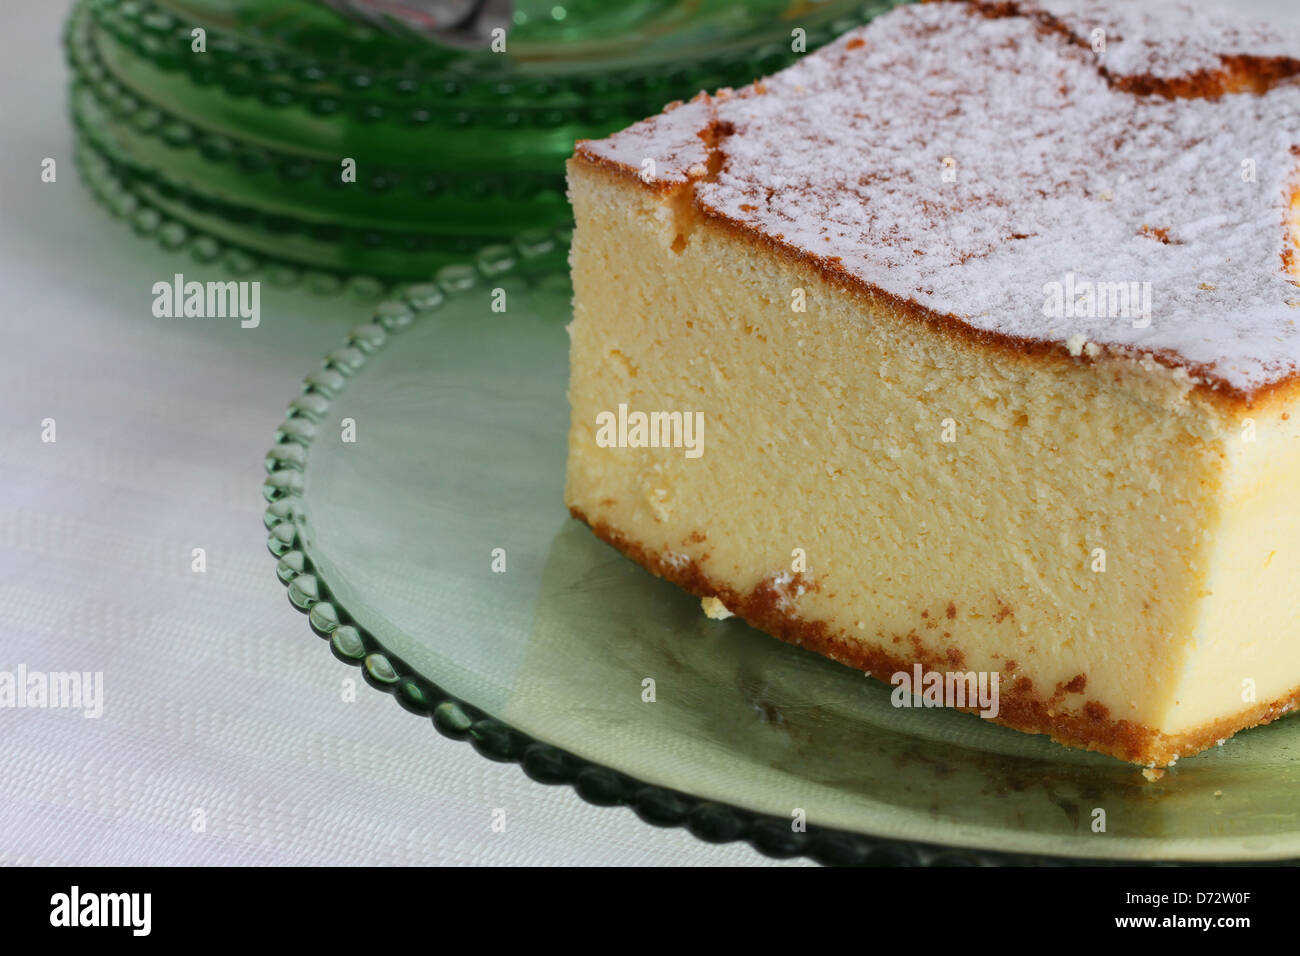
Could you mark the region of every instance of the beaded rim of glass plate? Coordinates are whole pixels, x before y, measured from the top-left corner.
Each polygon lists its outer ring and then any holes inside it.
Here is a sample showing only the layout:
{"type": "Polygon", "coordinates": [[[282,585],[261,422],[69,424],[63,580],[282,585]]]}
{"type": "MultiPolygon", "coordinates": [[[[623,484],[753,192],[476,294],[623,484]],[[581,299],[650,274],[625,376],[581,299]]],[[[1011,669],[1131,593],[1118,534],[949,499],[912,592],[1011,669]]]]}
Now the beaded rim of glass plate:
{"type": "MultiPolygon", "coordinates": [[[[64,35],[65,54],[74,78],[84,86],[102,108],[140,135],[153,138],[174,149],[194,147],[206,160],[234,164],[244,175],[270,175],[289,186],[313,180],[326,187],[340,187],[337,165],[297,153],[284,152],[267,145],[241,141],[231,136],[211,133],[173,112],[143,101],[116,81],[92,41],[92,21],[82,8],[76,8],[67,20],[64,35]]],[[[409,171],[380,165],[368,169],[358,184],[372,193],[404,188],[426,198],[439,192],[454,190],[473,196],[492,194],[520,200],[547,189],[560,195],[564,189],[564,174],[513,172],[506,174],[414,175],[409,171]]],[[[79,127],[84,126],[79,117],[73,116],[79,127]]]]}
{"type": "Polygon", "coordinates": [[[86,142],[78,141],[74,146],[74,161],[93,198],[114,217],[126,222],[137,235],[154,241],[165,251],[186,252],[200,264],[217,264],[235,277],[260,273],[273,285],[285,287],[297,285],[314,294],[330,296],[343,292],[360,301],[371,301],[383,295],[388,286],[387,282],[373,276],[336,272],[289,262],[272,257],[179,221],[151,202],[149,198],[117,176],[110,161],[86,142]]]}
{"type": "MultiPolygon", "coordinates": [[[[368,275],[363,270],[314,265],[260,250],[251,244],[215,234],[190,222],[187,217],[213,215],[243,230],[259,229],[265,243],[273,236],[289,236],[328,246],[343,240],[365,247],[369,253],[441,255],[444,262],[462,260],[473,254],[474,243],[465,237],[411,236],[343,226],[329,226],[329,235],[321,234],[325,226],[309,223],[286,215],[263,213],[190,192],[157,172],[134,167],[116,153],[85,117],[79,98],[80,88],[73,86],[70,113],[78,136],[73,159],[96,199],[115,217],[127,219],[138,234],[154,237],[162,247],[171,250],[188,247],[197,261],[207,263],[221,259],[231,272],[242,275],[263,269],[275,285],[291,285],[301,280],[310,291],[329,295],[346,287],[362,298],[373,298],[398,281],[414,281],[368,275]],[[417,251],[406,248],[414,237],[426,245],[417,251]]],[[[417,264],[402,267],[408,275],[421,273],[417,264]]]]}
{"type": "Polygon", "coordinates": [[[789,820],[706,799],[636,779],[536,739],[444,690],[391,653],[333,597],[331,587],[318,571],[303,541],[303,476],[317,428],[348,383],[388,341],[440,307],[446,300],[520,264],[567,248],[571,232],[568,228],[522,235],[514,244],[485,248],[471,264],[444,268],[432,282],[401,287],[375,308],[370,321],[351,330],[342,346],[328,353],[303,382],[301,394],[291,402],[265,460],[264,498],[268,502],[263,519],[278,578],[294,607],[307,615],[312,631],[328,641],[335,658],[360,668],[368,685],[393,695],[405,709],[429,719],[444,737],[469,742],[484,758],[518,764],[532,780],[549,785],[569,784],[584,800],[598,806],[628,806],[650,825],[685,828],[699,839],[713,843],[746,842],[762,854],[778,858],[805,857],[830,865],[975,866],[1003,865],[1130,866],[1157,863],[1152,861],[1083,859],[939,845],[850,832],[809,824],[804,832],[795,832],[789,820]]]}

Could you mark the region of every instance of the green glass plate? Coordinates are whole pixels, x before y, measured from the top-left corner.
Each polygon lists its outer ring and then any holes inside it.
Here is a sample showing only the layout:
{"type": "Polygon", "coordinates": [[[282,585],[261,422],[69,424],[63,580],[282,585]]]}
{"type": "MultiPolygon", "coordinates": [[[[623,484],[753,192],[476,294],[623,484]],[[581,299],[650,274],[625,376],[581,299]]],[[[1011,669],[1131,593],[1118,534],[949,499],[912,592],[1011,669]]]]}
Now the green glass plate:
{"type": "Polygon", "coordinates": [[[505,242],[524,229],[555,227],[571,219],[564,193],[564,163],[577,139],[604,136],[699,90],[746,83],[797,60],[795,30],[809,50],[904,0],[765,0],[745,5],[723,0],[569,0],[565,3],[517,2],[507,54],[451,49],[345,17],[320,0],[76,0],[67,21],[64,44],[73,79],[68,106],[82,146],[111,167],[112,177],[152,212],[143,215],[145,227],[160,216],[172,237],[183,233],[230,248],[262,270],[333,274],[338,282],[421,281],[484,244],[505,242]],[[343,182],[342,163],[355,162],[355,181],[343,182]],[[204,50],[194,51],[196,27],[204,29],[204,50]]]}
{"type": "Polygon", "coordinates": [[[1300,857],[1300,719],[1250,730],[1148,783],[1132,766],[946,710],[893,708],[888,686],[733,621],[708,621],[696,599],[641,570],[568,517],[562,499],[568,409],[565,397],[570,299],[565,234],[533,233],[387,301],[310,375],[275,437],[265,485],[269,542],[290,597],[343,660],[362,665],[366,680],[493,759],[518,761],[536,780],[571,784],[592,802],[631,805],[652,824],[686,826],[705,840],[746,840],[770,855],[806,854],[825,862],[979,863],[1044,861],[1260,861],[1300,857]],[[647,678],[655,682],[655,701],[642,699],[647,678]]]}

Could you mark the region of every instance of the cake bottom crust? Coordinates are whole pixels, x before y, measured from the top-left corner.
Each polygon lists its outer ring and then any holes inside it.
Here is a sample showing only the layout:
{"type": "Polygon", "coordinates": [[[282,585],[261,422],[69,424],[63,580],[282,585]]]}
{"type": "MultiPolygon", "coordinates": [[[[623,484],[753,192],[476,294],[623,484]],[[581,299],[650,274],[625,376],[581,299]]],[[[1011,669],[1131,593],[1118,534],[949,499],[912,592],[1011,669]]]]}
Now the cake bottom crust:
{"type": "MultiPolygon", "coordinates": [[[[1300,685],[1272,702],[1255,704],[1184,733],[1169,735],[1132,721],[1112,719],[1106,706],[1090,700],[1080,708],[1063,708],[1060,703],[1068,688],[1060,686],[1044,696],[1028,677],[1011,675],[1000,690],[999,713],[993,722],[1027,733],[1045,734],[1061,744],[1103,753],[1142,766],[1165,767],[1217,744],[1241,730],[1267,723],[1300,707],[1300,685]]],[[[767,580],[745,595],[711,579],[694,561],[675,554],[671,561],[601,521],[591,521],[579,507],[570,506],[570,515],[588,525],[597,536],[652,573],[701,598],[716,597],[734,614],[749,624],[784,641],[809,649],[886,682],[891,674],[910,671],[915,663],[927,671],[942,671],[961,666],[961,654],[955,649],[945,656],[913,643],[911,654],[893,652],[836,632],[826,621],[804,619],[786,609],[785,592],[767,580]]],[[[974,713],[975,708],[955,708],[974,713]]]]}

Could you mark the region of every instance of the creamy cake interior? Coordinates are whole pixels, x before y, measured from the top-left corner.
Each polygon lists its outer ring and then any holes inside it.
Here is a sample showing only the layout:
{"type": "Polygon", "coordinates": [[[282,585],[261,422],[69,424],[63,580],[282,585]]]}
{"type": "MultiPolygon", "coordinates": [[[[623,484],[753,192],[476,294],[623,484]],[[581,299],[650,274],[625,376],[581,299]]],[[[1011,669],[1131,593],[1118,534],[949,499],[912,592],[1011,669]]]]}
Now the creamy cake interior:
{"type": "MultiPolygon", "coordinates": [[[[1251,197],[1237,221],[1210,225],[1172,218],[1157,237],[1141,236],[1142,209],[1122,208],[1147,264],[1161,279],[1188,281],[1186,253],[1213,254],[1215,229],[1251,228],[1263,205],[1275,209],[1274,236],[1228,241],[1247,273],[1269,257],[1268,275],[1236,277],[1244,319],[1219,315],[1187,289],[1168,295],[1149,335],[1134,322],[996,315],[1042,297],[1045,278],[1064,274],[1064,214],[1036,213],[1048,267],[1024,278],[1034,295],[1011,300],[1004,290],[971,290],[971,312],[934,305],[966,294],[949,275],[977,254],[952,242],[953,265],[891,267],[900,224],[857,218],[863,251],[832,225],[810,223],[818,197],[747,169],[770,115],[746,103],[814,82],[794,69],[785,88],[776,77],[744,92],[696,100],[598,144],[582,144],[568,171],[576,220],[570,400],[573,409],[565,503],[596,533],[656,573],[772,633],[885,679],[918,663],[928,670],[994,672],[1001,676],[998,722],[1138,763],[1163,767],[1300,703],[1300,404],[1295,386],[1296,339],[1284,320],[1290,194],[1278,169],[1266,171],[1268,198],[1251,197]],[[626,410],[703,413],[698,456],[681,447],[611,447],[599,427],[626,410]]],[[[1098,68],[1070,41],[1105,4],[1000,4],[1001,12],[954,3],[944,13],[899,11],[815,56],[840,57],[899,35],[944,44],[943,30],[975,30],[948,57],[960,64],[962,44],[989,22],[1021,20],[1025,44],[1059,45],[1067,87],[1098,68]]],[[[1147,58],[1125,46],[1112,60],[1149,84],[1193,76],[1198,47],[1176,50],[1150,42],[1147,58]]],[[[869,204],[882,165],[824,170],[869,204]]],[[[1268,47],[1279,67],[1239,96],[1262,102],[1300,68],[1268,47]]],[[[1236,65],[1233,83],[1206,71],[1199,94],[1219,96],[1264,68],[1262,59],[1236,65]]],[[[1013,258],[986,272],[964,267],[973,282],[1020,268],[1013,258]]],[[[1089,180],[1078,202],[1107,204],[1100,182],[1089,180]]],[[[805,155],[837,153],[833,126],[805,155]]],[[[1226,264],[1208,259],[1196,276],[1210,286],[1226,264]]],[[[1152,110],[1198,90],[1170,88],[1152,110]]],[[[1130,262],[1120,249],[1109,273],[1122,272],[1130,262]]],[[[1252,40],[1220,32],[1221,45],[1252,40]]],[[[1015,32],[999,22],[988,40],[1015,32]]],[[[1112,78],[1106,88],[1135,98],[1112,78]]]]}

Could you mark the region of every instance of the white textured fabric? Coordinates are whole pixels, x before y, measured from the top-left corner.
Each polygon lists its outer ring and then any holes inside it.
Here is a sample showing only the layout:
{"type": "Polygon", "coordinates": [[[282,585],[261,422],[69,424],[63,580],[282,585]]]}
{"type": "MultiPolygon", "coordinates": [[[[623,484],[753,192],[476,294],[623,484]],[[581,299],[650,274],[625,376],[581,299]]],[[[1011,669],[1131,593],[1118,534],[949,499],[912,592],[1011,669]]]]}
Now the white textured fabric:
{"type": "MultiPolygon", "coordinates": [[[[0,864],[749,864],[769,862],[746,846],[715,847],[641,823],[630,811],[589,807],[565,787],[542,787],[514,767],[490,763],[359,682],[359,672],[336,662],[275,582],[260,523],[261,458],[299,379],[363,317],[355,304],[263,289],[261,327],[243,331],[233,321],[153,318],[151,285],[191,263],[137,239],[94,206],[73,172],[58,34],[66,4],[37,0],[5,0],[0,31],[0,483],[0,670],[103,672],[103,716],[95,720],[71,709],[0,708],[0,864]],[[57,182],[39,182],[44,157],[57,160],[57,182]],[[193,548],[206,549],[207,572],[191,571],[193,548]],[[57,441],[42,442],[42,421],[54,418],[57,441]],[[342,682],[358,681],[354,703],[343,700],[342,682]],[[493,832],[493,811],[505,810],[505,832],[493,832]]],[[[1259,3],[1282,14],[1291,0],[1259,3]]]]}
{"type": "Polygon", "coordinates": [[[3,291],[0,360],[0,671],[103,671],[103,716],[96,720],[69,709],[0,708],[0,862],[38,864],[597,864],[756,863],[765,859],[746,846],[711,847],[682,832],[652,829],[628,810],[590,807],[567,788],[536,785],[516,766],[491,763],[361,682],[359,671],[337,662],[277,584],[260,521],[263,453],[300,379],[364,317],[364,306],[262,288],[261,327],[242,331],[233,320],[154,318],[151,285],[178,272],[200,273],[186,256],[165,254],[95,208],[72,166],[59,31],[66,5],[45,0],[7,0],[0,16],[0,287],[3,291]],[[56,159],[56,183],[39,182],[43,158],[56,159]],[[191,572],[192,548],[206,549],[207,572],[191,572]],[[45,418],[55,419],[55,443],[41,442],[45,418]],[[343,680],[356,681],[355,703],[343,701],[343,680]],[[493,811],[505,810],[505,832],[493,832],[493,811]]]}

